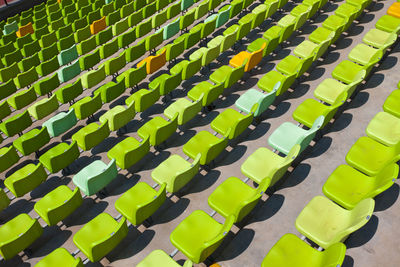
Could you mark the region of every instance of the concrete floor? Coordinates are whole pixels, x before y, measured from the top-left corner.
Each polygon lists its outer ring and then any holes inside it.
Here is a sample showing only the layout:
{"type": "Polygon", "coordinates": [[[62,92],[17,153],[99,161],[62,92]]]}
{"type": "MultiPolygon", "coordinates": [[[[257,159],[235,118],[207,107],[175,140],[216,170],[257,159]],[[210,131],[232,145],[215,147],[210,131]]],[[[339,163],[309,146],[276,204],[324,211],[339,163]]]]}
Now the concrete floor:
{"type": "MultiPolygon", "coordinates": [[[[290,233],[300,235],[294,227],[296,217],[307,203],[316,195],[322,195],[322,186],[332,171],[339,165],[345,163],[345,155],[357,138],[364,135],[365,128],[376,113],[380,111],[384,101],[400,79],[399,67],[395,66],[400,58],[400,45],[396,45],[350,103],[346,104],[333,123],[325,128],[323,137],[305,151],[297,165],[284,177],[284,181],[275,192],[264,198],[240,227],[234,226],[233,231],[212,257],[222,266],[259,266],[269,250],[283,234],[290,233]]],[[[178,195],[169,199],[152,217],[154,221],[150,227],[141,226],[137,229],[131,226],[127,237],[103,261],[88,266],[132,266],[140,261],[154,249],[162,249],[169,254],[175,249],[168,239],[173,229],[194,210],[201,209],[209,213],[212,211],[207,202],[207,198],[223,181],[231,176],[244,177],[240,171],[241,163],[259,147],[268,147],[267,138],[281,124],[286,121],[294,122],[291,116],[296,107],[307,98],[312,98],[314,89],[325,79],[339,62],[345,59],[353,47],[360,43],[365,34],[385,12],[393,1],[381,1],[370,6],[370,10],[356,23],[351,26],[347,35],[339,39],[336,44],[304,79],[276,101],[273,107],[262,116],[263,122],[256,127],[252,126],[223,152],[217,159],[216,166],[207,171],[203,169],[178,195]]],[[[83,225],[102,212],[118,216],[113,204],[124,192],[141,180],[153,185],[150,172],[171,154],[183,155],[182,146],[200,130],[211,130],[210,123],[220,112],[229,107],[233,107],[237,98],[248,89],[256,86],[257,81],[287,55],[330,15],[343,1],[326,4],[323,14],[316,17],[312,23],[307,22],[301,29],[303,33],[295,33],[285,48],[277,51],[277,55],[264,59],[260,65],[261,69],[245,75],[245,83],[232,86],[216,103],[216,109],[206,114],[200,114],[182,128],[182,132],[171,137],[159,152],[153,150],[145,158],[128,171],[120,171],[118,177],[106,188],[110,195],[102,199],[86,198],[81,207],[65,220],[63,226],[46,227],[43,234],[31,247],[32,253],[29,257],[25,255],[0,264],[4,266],[31,266],[58,247],[63,247],[72,252],[76,250],[71,238],[83,225]]],[[[398,238],[400,231],[396,223],[399,219],[400,204],[396,201],[399,194],[399,186],[397,181],[392,187],[376,198],[375,214],[364,227],[350,236],[345,243],[348,248],[343,266],[400,266],[400,242],[398,238]]],[[[74,174],[94,160],[100,159],[109,163],[105,153],[126,136],[137,136],[136,130],[152,117],[161,115],[166,106],[160,102],[128,123],[128,133],[120,137],[114,133],[98,146],[83,154],[72,167],[74,174]]],[[[34,217],[33,204],[60,184],[66,184],[73,188],[72,175],[63,176],[59,173],[50,176],[46,182],[23,198],[16,199],[0,216],[2,220],[6,221],[25,211],[34,217]]],[[[261,29],[253,30],[239,50],[226,52],[221,63],[215,61],[210,65],[213,70],[228,62],[231,57],[261,35],[270,25],[266,21],[261,29]]],[[[188,90],[200,81],[207,80],[208,73],[206,77],[197,76],[181,84],[174,95],[175,99],[185,96],[188,90]]],[[[81,121],[76,128],[55,140],[59,142],[67,140],[86,123],[81,121]]],[[[289,3],[285,8],[285,12],[275,15],[271,21],[278,20],[294,6],[289,3]]],[[[127,93],[110,105],[122,104],[129,93],[127,93]]],[[[173,258],[181,263],[187,257],[179,253],[173,258]]],[[[214,218],[221,222],[225,220],[217,214],[214,218]]],[[[95,114],[97,119],[107,108],[95,114]]],[[[8,177],[16,168],[7,172],[8,177]]],[[[77,256],[86,257],[80,252],[77,256]]],[[[140,88],[146,88],[144,82],[140,88]]]]}

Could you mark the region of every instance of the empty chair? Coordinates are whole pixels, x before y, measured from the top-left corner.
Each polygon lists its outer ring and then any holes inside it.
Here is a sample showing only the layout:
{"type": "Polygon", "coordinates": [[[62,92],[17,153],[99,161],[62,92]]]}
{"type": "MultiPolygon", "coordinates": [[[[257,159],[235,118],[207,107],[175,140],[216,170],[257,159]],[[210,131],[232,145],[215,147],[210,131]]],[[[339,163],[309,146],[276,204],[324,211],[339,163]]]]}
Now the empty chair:
{"type": "Polygon", "coordinates": [[[22,37],[28,34],[32,34],[34,33],[33,24],[30,22],[25,25],[19,27],[18,31],[16,33],[17,37],[22,37]]]}
{"type": "Polygon", "coordinates": [[[14,82],[17,88],[20,88],[29,87],[35,82],[39,79],[38,74],[35,67],[32,67],[31,69],[25,72],[21,73],[20,73],[14,78],[14,82]]]}
{"type": "Polygon", "coordinates": [[[11,201],[6,194],[3,189],[0,188],[0,212],[6,208],[7,208],[11,201]]]}
{"type": "Polygon", "coordinates": [[[64,248],[57,248],[38,262],[35,266],[38,267],[50,267],[56,265],[60,266],[61,267],[82,267],[84,266],[80,257],[76,258],[75,258],[64,248]]]}
{"type": "Polygon", "coordinates": [[[148,135],[146,138],[140,141],[137,140],[133,137],[128,137],[118,143],[112,148],[107,152],[107,157],[111,160],[115,160],[118,167],[122,169],[128,169],[144,157],[150,150],[150,141],[149,143],[150,138],[148,135]]]}
{"type": "Polygon", "coordinates": [[[376,48],[385,50],[389,47],[394,44],[394,43],[397,39],[397,34],[393,32],[392,33],[373,28],[374,29],[370,29],[364,36],[362,41],[366,44],[370,45],[376,48]]]}
{"type": "MultiPolygon", "coordinates": [[[[153,251],[149,254],[141,261],[139,263],[136,267],[154,267],[162,265],[162,266],[169,267],[177,267],[181,266],[172,259],[168,254],[163,251],[158,249],[153,251]]],[[[192,267],[192,263],[190,260],[186,260],[183,266],[186,267],[192,267]]]]}
{"type": "Polygon", "coordinates": [[[77,120],[74,109],[72,109],[67,112],[61,112],[54,116],[53,117],[42,124],[42,127],[46,127],[50,136],[53,137],[57,136],[63,133],[64,133],[73,127],[77,122],[77,120]]]}
{"type": "Polygon", "coordinates": [[[201,210],[195,210],[180,223],[172,232],[170,236],[171,243],[190,259],[195,263],[199,263],[203,261],[215,251],[222,242],[227,234],[229,233],[235,219],[234,216],[230,216],[225,220],[224,224],[221,224],[211,217],[208,214],[201,210]]]}
{"type": "Polygon", "coordinates": [[[393,32],[394,33],[399,34],[400,30],[400,18],[398,18],[388,15],[384,15],[376,22],[375,26],[377,29],[391,33],[393,32]]]}
{"type": "Polygon", "coordinates": [[[147,74],[151,74],[153,73],[166,64],[166,49],[162,49],[164,50],[158,55],[154,56],[150,56],[144,59],[136,65],[138,66],[136,67],[140,67],[145,64],[146,64],[146,68],[147,74]]]}
{"type": "Polygon", "coordinates": [[[42,127],[41,129],[37,129],[37,128],[31,130],[13,141],[14,146],[21,154],[25,156],[30,154],[34,152],[38,152],[39,149],[45,145],[50,141],[50,137],[46,127],[42,127]]]}
{"type": "Polygon", "coordinates": [[[202,105],[203,107],[211,105],[222,94],[224,90],[224,83],[216,84],[215,85],[207,81],[203,81],[196,85],[189,91],[187,96],[193,101],[197,101],[202,95],[202,105]]]}
{"type": "Polygon", "coordinates": [[[107,166],[103,161],[99,160],[94,161],[82,169],[73,177],[72,181],[85,195],[89,196],[93,195],[97,193],[109,184],[111,181],[117,177],[117,169],[115,160],[113,158],[107,166]]]}
{"type": "Polygon", "coordinates": [[[178,87],[182,80],[181,76],[182,78],[181,72],[172,75],[166,74],[167,73],[162,74],[149,83],[149,88],[155,90],[153,89],[158,88],[160,95],[167,95],[171,93],[172,91],[178,87]]]}
{"type": "Polygon", "coordinates": [[[6,24],[3,26],[3,34],[6,35],[7,35],[14,32],[18,31],[18,23],[17,21],[13,21],[13,22],[6,24]]]}
{"type": "Polygon", "coordinates": [[[106,18],[104,15],[101,19],[93,21],[94,22],[90,25],[90,29],[92,34],[93,35],[103,30],[107,27],[106,22],[106,18]]]}
{"type": "Polygon", "coordinates": [[[59,65],[62,66],[68,64],[72,62],[78,58],[78,53],[76,45],[74,45],[69,48],[61,51],[60,52],[57,57],[58,59],[59,65]]]}
{"type": "Polygon", "coordinates": [[[0,71],[0,81],[2,81],[4,83],[9,81],[16,77],[20,72],[17,62],[14,62],[14,63],[7,67],[1,68],[0,71]]]}
{"type": "Polygon", "coordinates": [[[76,160],[79,156],[79,150],[76,142],[72,142],[71,145],[65,143],[61,143],[53,147],[40,156],[39,160],[47,170],[48,170],[52,173],[56,173],[61,170],[67,167],[76,160]]]}
{"type": "Polygon", "coordinates": [[[297,217],[295,225],[298,231],[321,247],[327,249],[334,244],[343,241],[352,233],[356,231],[367,223],[371,217],[374,210],[375,201],[371,198],[364,199],[360,202],[351,210],[347,210],[339,206],[327,198],[320,196],[316,196],[306,205],[297,217]]]}
{"type": "Polygon", "coordinates": [[[28,110],[29,114],[33,117],[38,120],[40,120],[44,118],[52,113],[58,109],[59,105],[58,101],[57,100],[56,95],[53,95],[49,98],[44,98],[38,101],[34,104],[29,107],[28,110]]]}
{"type": "Polygon", "coordinates": [[[167,140],[174,132],[175,134],[178,124],[177,125],[178,118],[178,114],[175,114],[173,118],[168,121],[163,118],[158,116],[145,123],[142,127],[139,128],[137,132],[140,137],[144,139],[148,136],[150,137],[150,144],[153,146],[157,146],[167,140]]]}
{"type": "Polygon", "coordinates": [[[139,83],[143,80],[144,80],[147,75],[146,70],[146,65],[141,66],[143,67],[137,68],[131,68],[125,71],[117,77],[117,82],[120,82],[123,78],[125,83],[125,88],[130,88],[137,87],[139,83]]]}
{"type": "Polygon", "coordinates": [[[16,114],[11,117],[10,117],[5,121],[0,124],[0,129],[5,135],[9,137],[13,136],[18,133],[20,135],[22,135],[22,132],[27,128],[32,125],[32,120],[30,116],[29,117],[28,109],[23,112],[18,114],[16,114]]]}
{"type": "Polygon", "coordinates": [[[19,90],[18,92],[11,96],[7,99],[7,103],[16,110],[21,109],[32,103],[36,100],[37,96],[36,95],[33,87],[31,87],[31,88],[23,90],[19,90]]]}
{"type": "Polygon", "coordinates": [[[12,145],[8,147],[4,147],[0,148],[0,173],[6,170],[19,161],[19,155],[18,155],[16,150],[13,145],[12,145]]]}
{"type": "Polygon", "coordinates": [[[255,52],[250,53],[246,51],[243,51],[233,57],[229,62],[231,66],[236,68],[242,65],[245,60],[247,59],[247,63],[246,63],[244,71],[247,72],[254,68],[255,66],[259,64],[263,57],[263,51],[266,46],[266,43],[264,43],[259,50],[253,51],[255,52]]]}
{"type": "Polygon", "coordinates": [[[383,112],[378,112],[374,117],[367,126],[366,131],[367,136],[387,146],[393,146],[400,142],[400,119],[393,115],[389,113],[383,112]]]}
{"type": "Polygon", "coordinates": [[[85,118],[92,117],[93,119],[93,114],[101,108],[102,106],[101,94],[96,94],[92,97],[88,96],[83,98],[74,104],[70,107],[70,110],[74,110],[77,118],[80,120],[87,119],[85,118]]]}
{"type": "Polygon", "coordinates": [[[180,27],[180,18],[177,19],[163,27],[163,39],[166,40],[170,38],[179,33],[180,27]]]}
{"type": "Polygon", "coordinates": [[[78,146],[85,151],[89,150],[94,147],[101,143],[103,140],[109,136],[110,132],[107,120],[100,125],[95,122],[89,124],[82,128],[77,132],[72,135],[71,139],[77,142],[78,146]]]}
{"type": "Polygon", "coordinates": [[[216,84],[224,83],[224,87],[225,89],[230,87],[242,78],[247,61],[247,60],[248,59],[244,60],[242,65],[236,68],[232,68],[226,65],[224,65],[213,72],[210,76],[210,80],[216,84]]]}
{"type": "Polygon", "coordinates": [[[341,266],[345,258],[346,246],[340,242],[333,244],[323,251],[318,251],[312,247],[295,235],[289,233],[282,236],[279,240],[270,250],[263,260],[261,267],[275,267],[298,266],[320,267],[331,266],[341,266]]]}
{"type": "Polygon", "coordinates": [[[119,197],[115,203],[115,208],[130,222],[134,225],[140,225],[143,221],[147,219],[163,204],[166,199],[166,185],[162,183],[158,191],[154,189],[145,182],[139,182],[127,191],[120,197],[119,197]]]}
{"type": "Polygon", "coordinates": [[[137,112],[141,112],[149,108],[150,107],[159,100],[160,96],[159,88],[158,87],[152,90],[142,89],[141,89],[133,94],[124,101],[128,105],[134,103],[136,113],[137,112]]]}
{"type": "Polygon", "coordinates": [[[0,227],[0,254],[5,260],[9,260],[28,247],[38,238],[42,235],[43,229],[39,223],[37,219],[32,219],[27,213],[23,213],[18,215],[9,221],[4,224],[0,227]]]}
{"type": "Polygon", "coordinates": [[[69,65],[68,65],[61,68],[57,71],[60,82],[61,83],[69,81],[81,73],[80,65],[79,64],[79,60],[77,60],[69,65]]]}
{"type": "Polygon", "coordinates": [[[176,101],[169,106],[168,107],[168,108],[164,110],[164,115],[171,120],[174,118],[175,114],[178,114],[178,125],[182,125],[194,118],[201,110],[202,106],[202,97],[201,97],[194,102],[193,102],[185,98],[181,98],[176,101]]]}
{"type": "Polygon", "coordinates": [[[108,125],[110,130],[112,131],[116,131],[121,128],[125,126],[132,120],[135,116],[136,115],[134,102],[133,102],[125,108],[124,106],[120,105],[118,105],[109,110],[100,117],[99,120],[102,123],[108,121],[108,125]]]}
{"type": "Polygon", "coordinates": [[[400,90],[395,90],[391,92],[391,93],[386,99],[384,103],[383,108],[384,111],[393,115],[397,117],[398,118],[400,118],[400,90]]]}
{"type": "Polygon", "coordinates": [[[126,236],[128,232],[128,228],[124,217],[118,223],[113,217],[106,213],[101,213],[87,223],[79,230],[75,234],[73,238],[74,244],[87,256],[90,261],[95,262],[100,260],[120,243],[126,236]]]}
{"type": "Polygon", "coordinates": [[[99,69],[93,70],[92,70],[86,73],[81,77],[82,85],[83,88],[89,89],[97,85],[101,82],[106,79],[105,65],[103,65],[98,68],[99,69]]]}

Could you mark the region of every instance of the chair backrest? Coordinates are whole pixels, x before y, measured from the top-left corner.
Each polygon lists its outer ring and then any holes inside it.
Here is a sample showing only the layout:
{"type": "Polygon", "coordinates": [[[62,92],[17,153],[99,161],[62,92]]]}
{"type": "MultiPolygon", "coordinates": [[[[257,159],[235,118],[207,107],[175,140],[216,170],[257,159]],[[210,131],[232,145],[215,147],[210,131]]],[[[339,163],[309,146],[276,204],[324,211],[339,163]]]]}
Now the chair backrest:
{"type": "Polygon", "coordinates": [[[74,109],[72,108],[67,112],[63,112],[63,116],[61,116],[57,119],[52,121],[52,129],[48,128],[48,129],[50,136],[57,136],[65,132],[74,126],[77,122],[77,120],[74,109]]]}
{"type": "Polygon", "coordinates": [[[146,70],[146,64],[136,68],[132,68],[124,72],[125,74],[125,84],[126,88],[132,88],[137,85],[143,80],[144,80],[147,75],[146,70]]]}
{"type": "Polygon", "coordinates": [[[62,66],[70,63],[78,58],[78,53],[76,45],[74,43],[74,45],[67,49],[61,51],[59,55],[58,56],[59,65],[62,66]]]}
{"type": "Polygon", "coordinates": [[[71,63],[71,65],[65,66],[58,70],[58,77],[60,81],[60,83],[66,82],[72,79],[81,73],[80,65],[79,64],[79,60],[74,61],[76,62],[71,63]]]}
{"type": "Polygon", "coordinates": [[[59,105],[55,94],[50,97],[51,98],[46,98],[41,100],[37,102],[33,105],[28,108],[29,113],[38,120],[39,120],[44,118],[58,109],[59,105]]]}
{"type": "Polygon", "coordinates": [[[244,70],[248,60],[246,59],[245,59],[241,66],[238,67],[233,69],[228,76],[225,81],[224,86],[225,89],[230,87],[238,81],[240,80],[244,73],[244,70]]]}
{"type": "Polygon", "coordinates": [[[263,43],[263,44],[260,49],[255,51],[250,54],[248,62],[246,64],[245,68],[245,72],[247,72],[254,68],[254,67],[260,63],[263,57],[263,51],[265,48],[267,44],[268,43],[263,43]]]}
{"type": "Polygon", "coordinates": [[[14,32],[18,31],[18,22],[16,21],[14,21],[8,24],[5,24],[3,27],[3,34],[6,35],[7,35],[14,32]]]}
{"type": "Polygon", "coordinates": [[[18,74],[17,77],[14,78],[14,82],[18,89],[19,88],[23,88],[31,85],[39,79],[39,77],[35,67],[32,67],[31,69],[25,72],[18,74]]]}
{"type": "Polygon", "coordinates": [[[148,18],[152,16],[156,11],[156,2],[154,1],[152,2],[147,5],[142,9],[143,15],[144,18],[148,18]]]}
{"type": "Polygon", "coordinates": [[[224,25],[229,19],[231,7],[230,5],[226,7],[228,8],[223,7],[221,10],[223,11],[219,11],[218,16],[216,22],[216,28],[218,28],[224,25]]]}
{"type": "Polygon", "coordinates": [[[104,15],[102,18],[93,22],[90,27],[92,35],[96,34],[101,31],[105,29],[107,27],[106,22],[106,18],[104,15]]]}
{"type": "Polygon", "coordinates": [[[216,46],[209,48],[208,47],[204,53],[203,52],[202,61],[202,66],[206,66],[207,65],[217,58],[220,54],[220,45],[216,45],[216,46]]]}
{"type": "Polygon", "coordinates": [[[124,53],[123,51],[120,55],[114,58],[108,60],[104,63],[106,75],[111,75],[116,76],[121,69],[125,67],[126,63],[125,51],[124,53]]]}
{"type": "Polygon", "coordinates": [[[83,119],[87,118],[92,115],[98,110],[100,109],[102,105],[101,94],[97,94],[92,97],[89,101],[84,101],[80,103],[78,102],[71,107],[76,107],[76,108],[75,112],[77,117],[82,120],[83,119]]]}
{"type": "Polygon", "coordinates": [[[201,154],[198,154],[195,158],[192,163],[188,169],[181,170],[180,172],[176,173],[176,176],[172,184],[168,185],[168,189],[167,187],[168,192],[173,193],[178,191],[184,186],[197,174],[199,170],[201,154]]]}
{"type": "Polygon", "coordinates": [[[115,159],[112,159],[105,169],[99,171],[86,179],[87,187],[89,190],[89,195],[92,195],[96,193],[102,189],[108,184],[115,178],[117,177],[118,173],[115,159]]]}
{"type": "Polygon", "coordinates": [[[280,88],[282,82],[278,81],[273,88],[273,90],[272,91],[268,93],[263,95],[263,97],[259,99],[258,103],[259,105],[257,109],[254,113],[255,118],[256,117],[260,115],[261,113],[265,112],[274,101],[276,97],[276,93],[279,88],[280,88]]]}
{"type": "Polygon", "coordinates": [[[164,40],[166,40],[179,33],[180,27],[180,16],[179,18],[170,23],[164,27],[163,36],[164,40]]]}
{"type": "Polygon", "coordinates": [[[19,68],[18,67],[17,62],[15,62],[8,67],[7,67],[0,69],[0,81],[4,83],[7,82],[17,76],[20,72],[19,68]]]}
{"type": "Polygon", "coordinates": [[[182,0],[181,3],[181,11],[183,11],[187,9],[193,5],[194,3],[194,1],[192,0],[182,0]]]}
{"type": "Polygon", "coordinates": [[[235,43],[237,39],[236,38],[238,32],[238,28],[236,28],[236,30],[229,34],[223,37],[223,40],[221,46],[221,53],[231,48],[235,43]]]}
{"type": "Polygon", "coordinates": [[[117,24],[112,25],[112,31],[114,36],[117,36],[123,33],[124,32],[129,29],[129,22],[128,18],[125,18],[116,23],[117,24]]]}
{"type": "Polygon", "coordinates": [[[304,136],[300,137],[298,141],[301,147],[301,151],[300,152],[304,150],[309,145],[311,141],[315,136],[317,131],[320,129],[324,122],[325,118],[322,114],[321,116],[317,117],[312,126],[309,130],[304,133],[304,136]]]}
{"type": "Polygon", "coordinates": [[[104,103],[108,103],[112,101],[117,98],[124,93],[125,89],[125,79],[123,78],[116,83],[112,81],[109,82],[100,87],[95,93],[99,93],[101,94],[102,102],[104,103]]]}
{"type": "Polygon", "coordinates": [[[17,37],[22,37],[28,34],[33,34],[34,32],[33,26],[31,21],[30,23],[29,21],[29,23],[23,26],[19,27],[19,29],[16,33],[17,37]]]}
{"type": "MultiPolygon", "coordinates": [[[[5,134],[9,137],[13,136],[16,134],[21,132],[27,128],[32,125],[32,120],[30,116],[29,115],[28,110],[26,110],[21,113],[17,114],[16,114],[9,118],[1,124],[5,125],[4,126],[5,130],[4,134],[5,134]]],[[[1,128],[3,132],[3,127],[1,127],[1,128]]]]}
{"type": "Polygon", "coordinates": [[[160,54],[155,56],[151,56],[145,59],[138,64],[138,67],[143,66],[141,65],[146,64],[146,66],[147,74],[151,74],[153,73],[166,64],[166,49],[164,48],[160,54]]]}
{"type": "Polygon", "coordinates": [[[185,39],[179,39],[178,42],[176,42],[166,45],[165,48],[167,49],[166,54],[166,60],[170,61],[176,58],[182,54],[185,49],[185,39]]]}
{"type": "Polygon", "coordinates": [[[209,10],[208,8],[209,2],[209,0],[205,0],[200,3],[196,9],[195,19],[197,20],[204,16],[205,15],[206,15],[209,10]]]}
{"type": "Polygon", "coordinates": [[[114,126],[109,128],[113,131],[115,131],[124,126],[134,118],[136,114],[135,109],[135,104],[133,100],[128,106],[127,108],[117,113],[114,113],[114,114],[111,119],[113,121],[108,123],[114,126]]]}
{"type": "Polygon", "coordinates": [[[11,79],[6,82],[1,84],[0,85],[0,99],[2,99],[6,98],[16,92],[17,89],[13,80],[11,79]]]}
{"type": "Polygon", "coordinates": [[[164,39],[163,38],[163,28],[162,28],[158,30],[153,34],[145,38],[145,43],[147,52],[148,51],[152,51],[154,48],[155,50],[157,46],[161,45],[164,39]]]}
{"type": "Polygon", "coordinates": [[[132,46],[126,50],[126,61],[129,62],[133,62],[133,61],[138,59],[145,54],[146,50],[145,44],[145,40],[141,40],[136,44],[132,46]]]}
{"type": "Polygon", "coordinates": [[[136,37],[138,38],[142,37],[147,34],[152,30],[151,25],[151,19],[147,19],[147,20],[140,23],[136,26],[136,37]]]}
{"type": "Polygon", "coordinates": [[[204,22],[201,33],[201,38],[205,38],[208,36],[215,30],[216,26],[217,17],[219,17],[215,14],[207,18],[204,22]]]}
{"type": "Polygon", "coordinates": [[[82,87],[88,89],[94,87],[106,78],[105,65],[101,65],[97,70],[93,70],[86,73],[81,77],[82,87]]]}
{"type": "MultiPolygon", "coordinates": [[[[94,131],[92,131],[84,135],[84,142],[86,147],[85,150],[88,150],[92,148],[98,144],[102,141],[109,136],[110,132],[108,121],[106,120],[94,131]]],[[[97,125],[97,124],[95,121],[94,123],[97,125]]]]}
{"type": "MultiPolygon", "coordinates": [[[[152,17],[152,27],[155,28],[159,27],[163,24],[168,20],[167,17],[167,10],[164,10],[158,13],[153,16],[152,17]]],[[[158,2],[160,2],[159,0],[158,2]]]]}
{"type": "Polygon", "coordinates": [[[173,4],[167,8],[167,18],[170,19],[171,19],[176,16],[181,12],[181,2],[183,0],[179,0],[181,1],[177,1],[175,4],[173,4]]]}

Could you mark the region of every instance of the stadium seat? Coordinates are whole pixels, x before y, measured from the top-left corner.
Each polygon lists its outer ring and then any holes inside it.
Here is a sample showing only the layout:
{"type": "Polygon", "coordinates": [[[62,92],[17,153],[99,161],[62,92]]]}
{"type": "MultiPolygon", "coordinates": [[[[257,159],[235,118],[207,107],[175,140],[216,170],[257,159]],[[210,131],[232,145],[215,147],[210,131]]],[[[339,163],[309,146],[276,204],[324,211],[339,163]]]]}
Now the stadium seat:
{"type": "Polygon", "coordinates": [[[51,118],[42,124],[42,127],[46,127],[49,133],[50,137],[53,137],[58,136],[63,133],[64,133],[73,127],[77,122],[77,120],[74,109],[72,109],[67,112],[61,112],[51,118]]]}
{"type": "Polygon", "coordinates": [[[395,146],[400,140],[400,119],[393,115],[389,113],[383,112],[378,112],[374,117],[367,126],[366,131],[367,136],[387,146],[395,146]]]}
{"type": "Polygon", "coordinates": [[[12,174],[4,180],[4,185],[17,197],[23,196],[33,190],[47,179],[47,174],[42,164],[40,163],[36,165],[31,163],[19,169],[12,174]]]}
{"type": "Polygon", "coordinates": [[[383,108],[384,111],[393,115],[397,117],[398,118],[400,118],[400,90],[394,90],[386,99],[384,103],[383,108]]]}
{"type": "Polygon", "coordinates": [[[122,169],[127,169],[134,165],[137,162],[143,158],[150,150],[150,144],[149,140],[150,138],[149,136],[140,141],[137,140],[133,137],[128,137],[122,141],[117,144],[112,148],[108,151],[107,155],[110,160],[114,159],[118,167],[122,169]]]}
{"type": "Polygon", "coordinates": [[[28,110],[25,110],[24,112],[16,114],[4,121],[0,124],[0,129],[6,136],[10,137],[15,135],[16,134],[22,135],[22,132],[27,128],[32,125],[32,120],[30,116],[29,115],[28,110]]]}
{"type": "Polygon", "coordinates": [[[42,127],[41,129],[36,128],[29,131],[13,141],[14,146],[22,155],[26,156],[34,152],[38,152],[40,148],[47,144],[50,140],[50,137],[48,131],[46,127],[42,127]]]}
{"type": "Polygon", "coordinates": [[[153,118],[138,129],[137,134],[144,140],[148,135],[150,138],[150,145],[155,146],[159,145],[165,141],[174,133],[175,133],[178,125],[178,114],[175,114],[171,120],[166,120],[159,116],[153,118]]]}
{"type": "MultiPolygon", "coordinates": [[[[149,254],[141,261],[139,263],[136,267],[154,267],[162,265],[162,266],[169,267],[177,267],[181,266],[172,259],[168,254],[163,251],[158,249],[153,251],[149,254]]],[[[187,259],[184,263],[183,267],[192,267],[193,265],[191,261],[187,259]]]]}
{"type": "Polygon", "coordinates": [[[73,134],[71,138],[72,140],[77,142],[78,146],[85,151],[89,150],[101,143],[101,142],[109,136],[110,132],[107,120],[100,125],[95,122],[89,124],[80,129],[79,131],[73,134]]]}
{"type": "Polygon", "coordinates": [[[47,170],[48,170],[52,173],[56,173],[61,170],[67,167],[76,160],[79,156],[79,150],[76,142],[72,142],[70,145],[66,143],[61,143],[53,147],[40,156],[39,160],[47,170]]]}
{"type": "Polygon", "coordinates": [[[64,248],[57,248],[38,262],[35,266],[38,267],[50,267],[56,265],[60,266],[61,267],[82,267],[84,266],[81,259],[78,257],[79,258],[75,258],[64,248]]]}
{"type": "Polygon", "coordinates": [[[40,120],[44,118],[57,110],[59,106],[59,104],[57,100],[56,95],[54,95],[49,98],[45,98],[38,101],[34,104],[29,107],[28,110],[29,114],[33,117],[38,120],[40,120]]]}
{"type": "Polygon", "coordinates": [[[6,146],[1,148],[0,149],[0,173],[6,170],[19,161],[19,155],[18,155],[16,150],[12,144],[11,146],[7,147],[6,146]]]}

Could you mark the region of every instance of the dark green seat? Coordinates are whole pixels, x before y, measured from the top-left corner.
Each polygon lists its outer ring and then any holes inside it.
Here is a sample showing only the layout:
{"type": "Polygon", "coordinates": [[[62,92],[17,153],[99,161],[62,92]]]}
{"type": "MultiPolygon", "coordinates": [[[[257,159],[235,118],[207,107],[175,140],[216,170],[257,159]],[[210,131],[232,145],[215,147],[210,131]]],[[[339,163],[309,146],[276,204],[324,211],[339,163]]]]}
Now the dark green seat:
{"type": "Polygon", "coordinates": [[[9,137],[13,136],[18,133],[21,133],[30,126],[32,125],[32,120],[27,110],[24,111],[24,112],[16,114],[9,118],[5,121],[0,124],[0,129],[5,135],[9,137]]]}
{"type": "MultiPolygon", "coordinates": [[[[83,89],[80,77],[78,80],[71,84],[69,84],[61,88],[56,91],[56,96],[58,101],[63,104],[68,103],[72,103],[76,97],[83,93],[83,89]]],[[[58,80],[58,75],[57,78],[58,80]]]]}

